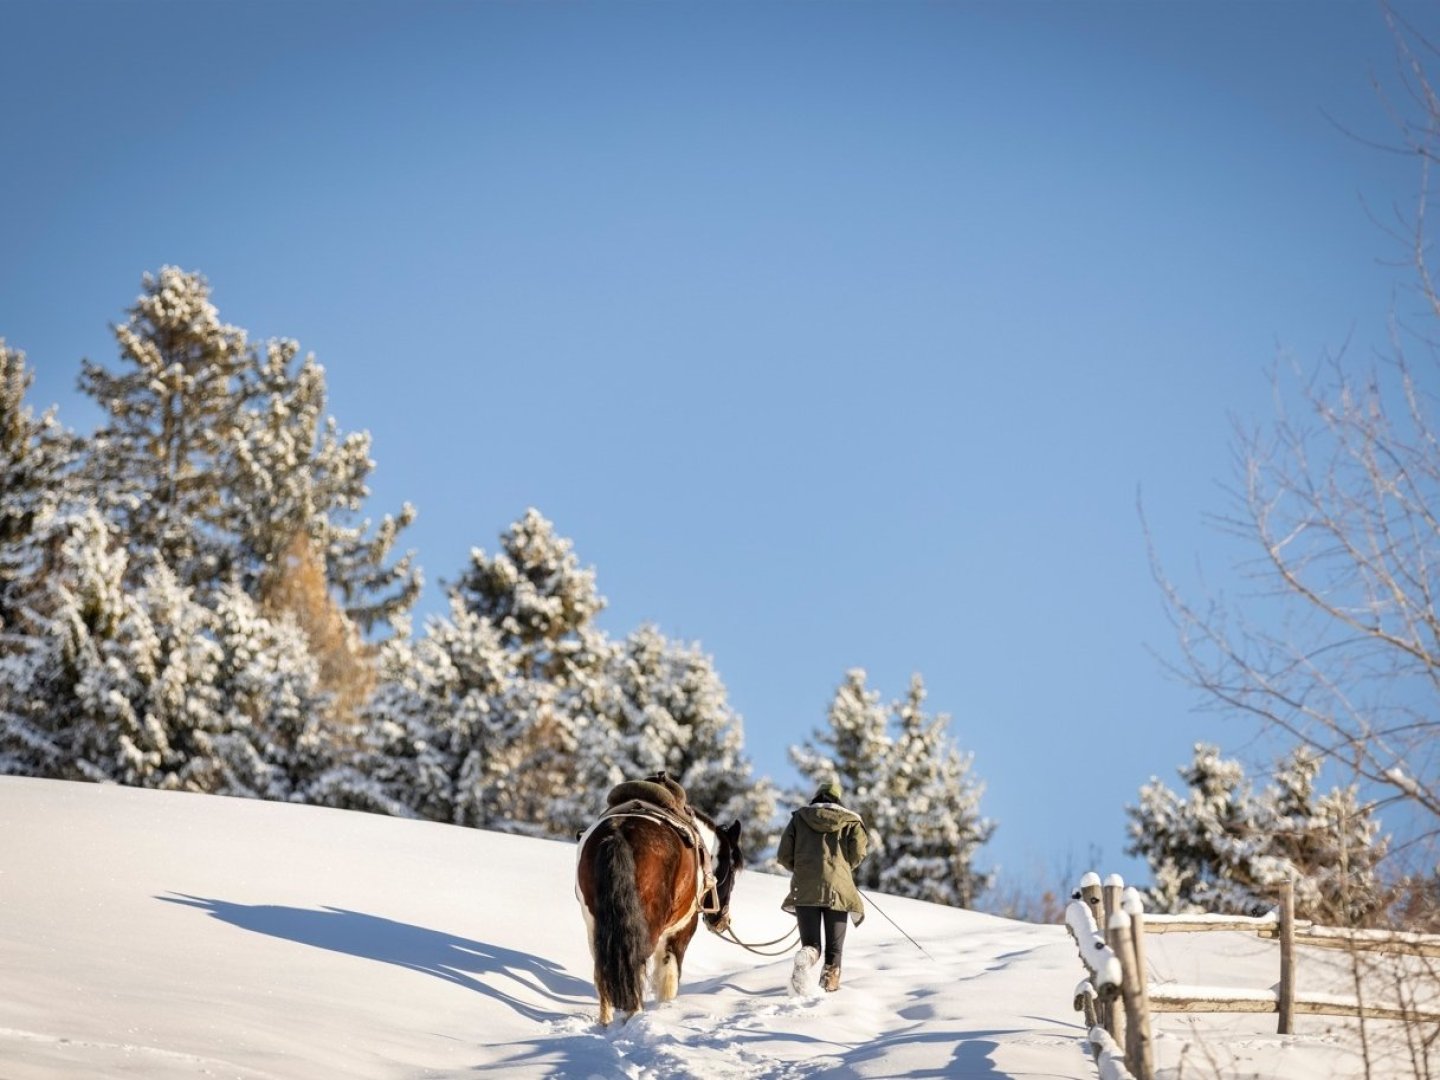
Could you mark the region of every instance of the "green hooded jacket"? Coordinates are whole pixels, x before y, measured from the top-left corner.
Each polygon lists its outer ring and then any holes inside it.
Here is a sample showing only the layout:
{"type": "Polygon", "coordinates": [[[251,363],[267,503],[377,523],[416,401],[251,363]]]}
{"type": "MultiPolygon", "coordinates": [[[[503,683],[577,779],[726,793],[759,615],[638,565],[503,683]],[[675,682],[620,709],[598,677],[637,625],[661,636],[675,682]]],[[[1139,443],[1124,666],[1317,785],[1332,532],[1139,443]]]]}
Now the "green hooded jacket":
{"type": "Polygon", "coordinates": [[[795,811],[781,837],[776,860],[792,874],[790,889],[781,905],[784,910],[793,913],[798,906],[814,906],[849,911],[856,926],[863,921],[865,911],[863,901],[852,877],[852,871],[866,856],[868,844],[865,827],[858,814],[832,802],[806,805],[795,811]]]}

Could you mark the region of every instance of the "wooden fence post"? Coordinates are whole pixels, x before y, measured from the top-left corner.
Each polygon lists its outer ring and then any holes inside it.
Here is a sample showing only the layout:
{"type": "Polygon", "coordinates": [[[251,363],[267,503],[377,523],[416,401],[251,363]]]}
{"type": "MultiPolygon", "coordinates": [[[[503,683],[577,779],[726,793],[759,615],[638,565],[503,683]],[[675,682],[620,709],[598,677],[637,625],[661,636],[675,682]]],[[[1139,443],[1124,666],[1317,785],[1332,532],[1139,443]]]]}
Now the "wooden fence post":
{"type": "MultiPolygon", "coordinates": [[[[1105,915],[1103,907],[1103,893],[1100,876],[1091,870],[1082,876],[1079,887],[1079,898],[1087,905],[1102,941],[1105,940],[1105,915]]],[[[1113,1010],[1113,999],[1103,997],[1097,1004],[1098,1023],[1109,1031],[1111,1027],[1110,1016],[1113,1010]]]]}
{"type": "Polygon", "coordinates": [[[1100,924],[1108,929],[1110,919],[1118,912],[1122,910],[1124,886],[1123,878],[1117,874],[1111,874],[1105,880],[1102,892],[1104,905],[1105,922],[1100,924]]]}
{"type": "Polygon", "coordinates": [[[1127,893],[1121,909],[1111,918],[1112,946],[1119,955],[1123,972],[1122,993],[1126,1016],[1126,1037],[1125,1046],[1126,1066],[1137,1080],[1154,1080],[1153,1052],[1149,1026],[1146,969],[1139,957],[1143,954],[1143,915],[1131,916],[1130,909],[1140,910],[1138,896],[1132,888],[1127,893]]]}
{"type": "Polygon", "coordinates": [[[1280,900],[1280,973],[1278,997],[1278,1034],[1294,1034],[1295,976],[1295,933],[1294,882],[1292,873],[1282,885],[1280,900]]]}
{"type": "MultiPolygon", "coordinates": [[[[1124,885],[1122,876],[1113,873],[1104,880],[1102,891],[1102,898],[1104,911],[1103,920],[1098,922],[1105,940],[1119,954],[1109,932],[1110,921],[1121,908],[1124,885]]],[[[1105,1026],[1120,1047],[1126,1046],[1124,1005],[1123,998],[1118,1001],[1112,1001],[1105,1026]]]]}
{"type": "Polygon", "coordinates": [[[1079,896],[1088,906],[1098,928],[1105,926],[1103,919],[1102,890],[1101,881],[1098,875],[1093,871],[1087,873],[1082,877],[1079,888],[1079,896]]]}
{"type": "Polygon", "coordinates": [[[1139,996],[1139,1008],[1146,1048],[1151,1056],[1149,1067],[1153,1072],[1153,1052],[1151,1040],[1148,965],[1146,954],[1144,909],[1138,890],[1132,887],[1125,890],[1123,909],[1130,916],[1132,943],[1139,996]]]}

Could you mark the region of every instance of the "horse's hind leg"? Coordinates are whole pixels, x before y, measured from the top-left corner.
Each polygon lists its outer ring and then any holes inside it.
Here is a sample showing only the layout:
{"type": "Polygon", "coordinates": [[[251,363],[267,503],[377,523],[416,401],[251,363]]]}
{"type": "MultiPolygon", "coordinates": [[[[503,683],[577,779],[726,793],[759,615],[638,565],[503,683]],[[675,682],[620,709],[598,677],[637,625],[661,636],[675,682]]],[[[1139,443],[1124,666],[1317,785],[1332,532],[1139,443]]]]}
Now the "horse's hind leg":
{"type": "Polygon", "coordinates": [[[668,1001],[677,996],[685,953],[698,925],[698,915],[672,933],[661,937],[652,959],[651,977],[657,1000],[668,1001]]]}
{"type": "Polygon", "coordinates": [[[662,1002],[672,1000],[678,993],[682,955],[676,955],[673,938],[662,938],[658,944],[651,961],[651,981],[657,1001],[662,1002]]]}
{"type": "MultiPolygon", "coordinates": [[[[600,1025],[607,1026],[611,1021],[613,1017],[613,1005],[603,989],[598,991],[599,1005],[599,1012],[598,1021],[600,1025]]],[[[599,985],[599,979],[597,978],[597,988],[599,985]]]]}

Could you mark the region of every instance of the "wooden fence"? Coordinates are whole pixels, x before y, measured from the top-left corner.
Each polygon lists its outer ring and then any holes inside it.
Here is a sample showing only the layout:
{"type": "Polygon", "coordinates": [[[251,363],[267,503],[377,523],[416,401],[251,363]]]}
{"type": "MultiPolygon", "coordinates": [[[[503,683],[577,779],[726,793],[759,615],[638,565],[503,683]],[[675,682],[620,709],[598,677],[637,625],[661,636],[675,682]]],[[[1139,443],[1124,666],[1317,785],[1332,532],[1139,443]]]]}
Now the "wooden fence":
{"type": "Polygon", "coordinates": [[[1278,1012],[1278,1033],[1292,1034],[1296,1014],[1358,1017],[1368,1019],[1440,1023],[1440,1013],[1399,1005],[1378,1005],[1356,999],[1331,996],[1296,997],[1296,945],[1440,957],[1440,935],[1324,927],[1295,919],[1293,885],[1283,886],[1278,910],[1265,918],[1145,915],[1137,890],[1127,889],[1117,874],[1102,882],[1096,873],[1087,873],[1066,910],[1066,921],[1088,975],[1075,990],[1075,1008],[1085,1014],[1089,1042],[1103,1080],[1153,1080],[1154,1068],[1149,1015],[1161,1012],[1278,1012]],[[1146,976],[1146,934],[1240,930],[1280,942],[1278,988],[1217,990],[1150,984],[1146,976]]]}

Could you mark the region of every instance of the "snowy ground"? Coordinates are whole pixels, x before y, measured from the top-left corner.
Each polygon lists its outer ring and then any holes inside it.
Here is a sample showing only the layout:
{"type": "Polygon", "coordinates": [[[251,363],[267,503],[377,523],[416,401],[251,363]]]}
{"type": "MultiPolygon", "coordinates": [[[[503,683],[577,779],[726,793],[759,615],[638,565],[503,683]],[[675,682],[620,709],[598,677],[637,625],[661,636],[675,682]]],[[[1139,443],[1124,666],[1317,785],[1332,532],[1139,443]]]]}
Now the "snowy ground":
{"type": "MultiPolygon", "coordinates": [[[[0,1075],[7,1080],[59,1077],[379,1078],[489,1076],[603,1078],[1094,1077],[1070,998],[1082,972],[1066,931],[892,898],[879,903],[934,959],[930,959],[876,911],[851,934],[841,992],[796,999],[785,993],[789,959],[763,959],[701,932],[691,950],[678,1000],[602,1030],[597,1027],[588,953],[572,885],[573,845],[311,807],[0,777],[0,1075]]],[[[1163,1077],[1262,1077],[1279,1080],[1361,1075],[1359,1061],[1322,1017],[1300,1017],[1300,1036],[1276,1037],[1274,1016],[1184,1017],[1158,1017],[1157,1060],[1163,1077]]],[[[1277,946],[1241,934],[1153,938],[1150,960],[1154,978],[1183,983],[1274,984],[1277,946]]],[[[749,940],[772,939],[791,924],[778,909],[782,879],[748,872],[736,887],[735,930],[749,940]]]]}

